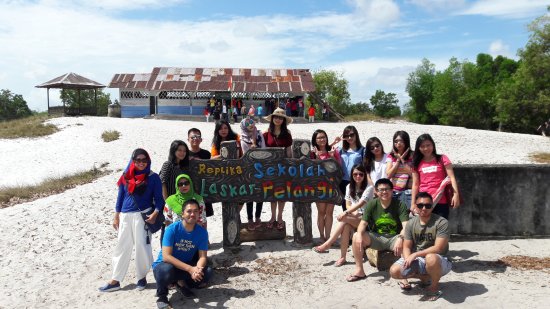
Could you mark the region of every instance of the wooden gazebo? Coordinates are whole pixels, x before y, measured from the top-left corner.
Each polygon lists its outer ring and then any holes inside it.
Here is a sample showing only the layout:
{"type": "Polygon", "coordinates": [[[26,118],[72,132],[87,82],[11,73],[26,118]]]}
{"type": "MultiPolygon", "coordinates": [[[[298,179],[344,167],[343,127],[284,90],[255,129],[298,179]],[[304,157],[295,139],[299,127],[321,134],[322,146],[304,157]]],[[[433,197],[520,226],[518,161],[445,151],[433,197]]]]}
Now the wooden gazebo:
{"type": "Polygon", "coordinates": [[[35,86],[37,88],[46,88],[47,92],[48,114],[58,113],[62,113],[66,115],[97,115],[97,89],[105,88],[106,86],[82,76],[74,73],[67,73],[63,75],[39,85],[35,86]],[[77,90],[78,96],[77,102],[78,102],[76,107],[66,106],[64,102],[62,107],[60,106],[50,107],[49,94],[50,88],[59,89],[70,89],[77,90]],[[80,101],[80,90],[90,90],[94,89],[94,106],[83,108],[80,101]]]}

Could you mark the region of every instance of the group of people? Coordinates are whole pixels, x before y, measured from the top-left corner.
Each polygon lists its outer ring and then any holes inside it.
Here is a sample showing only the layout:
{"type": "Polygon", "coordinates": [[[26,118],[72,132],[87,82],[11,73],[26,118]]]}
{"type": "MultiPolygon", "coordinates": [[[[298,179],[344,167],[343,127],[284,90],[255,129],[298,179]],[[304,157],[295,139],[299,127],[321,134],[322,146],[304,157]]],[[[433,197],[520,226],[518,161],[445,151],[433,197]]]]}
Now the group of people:
{"type": "Polygon", "coordinates": [[[409,134],[405,131],[397,131],[393,136],[391,153],[386,153],[380,139],[376,137],[369,138],[363,147],[358,132],[354,126],[348,126],[344,130],[343,134],[327,146],[326,142],[316,145],[319,140],[328,140],[326,133],[314,132],[312,143],[316,148],[329,151],[333,158],[341,162],[344,176],[340,186],[341,191],[345,193],[343,212],[336,217],[338,222],[334,230],[331,230],[334,205],[323,203],[317,203],[318,213],[318,225],[321,243],[312,249],[318,253],[328,253],[329,248],[340,238],[340,257],[333,263],[337,267],[346,264],[347,249],[351,241],[356,270],[346,278],[349,283],[366,278],[363,263],[364,252],[366,248],[393,252],[399,258],[390,269],[391,277],[399,280],[399,286],[404,290],[411,290],[408,278],[419,278],[422,286],[427,287],[426,300],[436,300],[443,294],[439,289],[439,279],[451,270],[451,263],[446,257],[449,239],[448,222],[450,209],[460,206],[460,199],[458,187],[451,162],[447,156],[437,153],[435,143],[430,134],[422,134],[417,138],[414,151],[411,147],[409,134]],[[342,145],[339,149],[333,146],[341,141],[342,145]]]}
{"type": "MultiPolygon", "coordinates": [[[[422,283],[428,285],[429,296],[432,301],[441,296],[438,288],[439,278],[450,270],[451,264],[445,257],[448,247],[449,234],[447,226],[449,209],[460,205],[458,189],[451,162],[446,156],[437,153],[435,143],[429,134],[420,135],[416,141],[415,150],[411,149],[409,134],[403,130],[394,133],[391,153],[385,153],[381,140],[376,137],[369,138],[365,146],[361,143],[359,133],[354,126],[348,126],[331,142],[325,130],[316,129],[311,138],[311,159],[336,160],[342,168],[343,178],[338,187],[346,195],[333,230],[334,204],[317,202],[317,222],[321,244],[312,248],[319,253],[325,253],[340,237],[340,258],[335,262],[335,266],[345,265],[350,238],[357,270],[346,279],[351,282],[366,278],[363,266],[363,251],[368,247],[380,250],[390,250],[402,258],[390,269],[391,277],[400,279],[402,289],[411,289],[407,279],[413,277],[420,278],[422,283]]],[[[210,151],[201,148],[202,132],[194,127],[188,131],[187,143],[176,139],[170,146],[167,160],[158,175],[150,170],[151,158],[145,149],[136,149],[118,182],[118,194],[112,226],[118,231],[118,242],[113,254],[113,272],[110,281],[98,290],[104,292],[117,291],[128,270],[132,248],[136,253],[136,288],[142,290],[147,286],[146,275],[152,265],[157,285],[158,308],[168,308],[168,290],[174,288],[187,297],[195,297],[191,289],[205,287],[212,273],[206,262],[208,245],[207,218],[214,214],[213,207],[194,191],[193,180],[189,175],[189,161],[195,159],[221,159],[221,142],[235,141],[240,156],[254,148],[284,147],[286,156],[290,157],[293,138],[288,126],[294,121],[281,107],[263,119],[269,122],[269,128],[263,133],[256,126],[256,118],[252,116],[243,117],[237,133],[233,131],[227,119],[220,119],[216,123],[210,151]],[[154,264],[151,246],[151,232],[147,226],[156,222],[161,214],[164,221],[161,230],[161,249],[154,264]]],[[[250,201],[246,203],[248,224],[247,229],[254,230],[262,227],[262,201],[250,201]]],[[[283,219],[285,201],[271,202],[271,216],[264,228],[284,230],[285,226],[283,219]]]]}

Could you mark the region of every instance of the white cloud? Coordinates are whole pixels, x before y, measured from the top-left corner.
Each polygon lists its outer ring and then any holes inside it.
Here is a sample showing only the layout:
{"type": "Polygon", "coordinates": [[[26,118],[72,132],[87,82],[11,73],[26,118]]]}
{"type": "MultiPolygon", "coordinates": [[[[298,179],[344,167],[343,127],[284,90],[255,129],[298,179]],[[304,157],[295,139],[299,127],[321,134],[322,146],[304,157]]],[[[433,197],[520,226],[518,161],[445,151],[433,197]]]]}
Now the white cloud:
{"type": "Polygon", "coordinates": [[[26,97],[31,109],[45,110],[45,91],[34,89],[34,86],[68,72],[75,72],[107,85],[115,73],[149,72],[154,66],[245,67],[270,67],[301,66],[308,67],[325,60],[327,56],[354,43],[407,35],[405,31],[393,28],[399,18],[399,7],[391,0],[356,0],[349,13],[324,13],[300,17],[283,15],[244,17],[233,17],[221,20],[191,21],[174,21],[127,19],[117,16],[112,16],[105,10],[132,9],[173,4],[180,1],[140,0],[93,1],[73,0],[12,1],[0,0],[0,65],[9,77],[2,86],[26,97]],[[44,96],[42,100],[37,99],[41,92],[44,96]],[[98,11],[90,7],[104,8],[98,11]]]}
{"type": "Polygon", "coordinates": [[[499,40],[492,41],[489,47],[489,53],[494,57],[500,55],[508,57],[510,57],[510,53],[509,46],[503,43],[503,41],[499,39],[499,40]]]}
{"type": "Polygon", "coordinates": [[[457,13],[459,15],[480,15],[493,16],[505,18],[520,18],[536,16],[541,14],[549,4],[548,0],[479,0],[472,4],[469,8],[457,13]]]}
{"type": "MultiPolygon", "coordinates": [[[[349,81],[349,90],[352,95],[351,102],[369,102],[371,96],[378,90],[382,90],[387,93],[390,92],[396,93],[399,100],[399,105],[402,106],[409,102],[409,97],[405,90],[408,76],[412,72],[421,64],[421,59],[417,58],[377,58],[375,57],[333,64],[327,68],[335,71],[343,72],[344,77],[349,81]]],[[[439,69],[445,69],[448,65],[448,58],[429,59],[439,69]]]]}

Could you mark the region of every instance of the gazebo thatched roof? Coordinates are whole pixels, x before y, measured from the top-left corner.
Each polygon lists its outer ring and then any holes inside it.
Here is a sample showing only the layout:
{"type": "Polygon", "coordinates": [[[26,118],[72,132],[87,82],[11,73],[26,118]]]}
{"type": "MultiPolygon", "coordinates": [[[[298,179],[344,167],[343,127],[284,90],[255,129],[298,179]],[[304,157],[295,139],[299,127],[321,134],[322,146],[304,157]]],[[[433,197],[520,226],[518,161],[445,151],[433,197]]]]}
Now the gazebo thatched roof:
{"type": "Polygon", "coordinates": [[[105,88],[106,86],[77,74],[73,73],[67,73],[61,76],[60,76],[42,84],[35,86],[37,88],[48,88],[71,89],[96,89],[105,88]]]}

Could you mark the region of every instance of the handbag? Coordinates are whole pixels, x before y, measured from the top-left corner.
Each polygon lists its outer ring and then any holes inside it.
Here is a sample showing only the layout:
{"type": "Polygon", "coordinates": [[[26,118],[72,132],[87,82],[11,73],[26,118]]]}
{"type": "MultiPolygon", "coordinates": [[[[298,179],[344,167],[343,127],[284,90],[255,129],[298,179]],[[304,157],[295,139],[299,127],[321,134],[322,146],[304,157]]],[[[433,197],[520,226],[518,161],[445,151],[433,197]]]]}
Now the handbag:
{"type": "Polygon", "coordinates": [[[163,212],[159,212],[153,224],[149,223],[146,222],[148,216],[152,214],[154,212],[155,208],[153,207],[149,207],[148,209],[141,211],[141,215],[145,223],[145,229],[149,231],[154,234],[155,233],[159,231],[164,223],[165,219],[163,212]]]}
{"type": "MultiPolygon", "coordinates": [[[[164,215],[162,211],[159,212],[154,223],[152,224],[146,222],[148,216],[154,212],[155,208],[153,202],[153,206],[148,208],[144,210],[140,210],[142,218],[143,218],[145,225],[145,230],[149,231],[153,234],[159,231],[164,223],[165,219],[164,215]]],[[[132,197],[133,201],[139,210],[139,206],[133,195],[129,195],[132,197]]]]}

